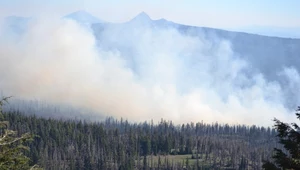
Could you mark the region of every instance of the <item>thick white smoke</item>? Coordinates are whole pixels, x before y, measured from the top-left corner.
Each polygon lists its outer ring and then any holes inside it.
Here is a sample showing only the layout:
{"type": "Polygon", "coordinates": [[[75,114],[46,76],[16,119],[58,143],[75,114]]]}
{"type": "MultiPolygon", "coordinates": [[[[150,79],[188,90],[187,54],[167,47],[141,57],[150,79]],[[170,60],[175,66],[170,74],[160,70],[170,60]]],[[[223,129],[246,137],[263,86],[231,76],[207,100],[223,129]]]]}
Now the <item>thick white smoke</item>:
{"type": "MultiPolygon", "coordinates": [[[[176,29],[168,28],[162,29],[147,27],[143,28],[133,27],[120,28],[108,27],[102,34],[98,43],[90,30],[70,20],[37,20],[30,24],[28,30],[17,40],[8,41],[6,36],[0,34],[0,88],[4,93],[24,99],[36,99],[46,101],[50,103],[60,103],[93,109],[100,113],[116,117],[121,117],[136,121],[141,121],[153,119],[157,121],[162,118],[178,122],[203,121],[209,123],[214,122],[271,125],[274,117],[285,120],[292,116],[283,104],[283,88],[276,82],[269,82],[259,73],[249,75],[251,65],[234,54],[230,46],[230,42],[223,40],[208,40],[181,34],[176,29]],[[126,53],[118,48],[128,48],[126,53]],[[121,29],[129,29],[124,35],[121,29]],[[106,45],[109,41],[110,45],[106,45]]],[[[281,74],[295,87],[300,81],[286,75],[299,74],[292,69],[285,69],[281,74]]]]}

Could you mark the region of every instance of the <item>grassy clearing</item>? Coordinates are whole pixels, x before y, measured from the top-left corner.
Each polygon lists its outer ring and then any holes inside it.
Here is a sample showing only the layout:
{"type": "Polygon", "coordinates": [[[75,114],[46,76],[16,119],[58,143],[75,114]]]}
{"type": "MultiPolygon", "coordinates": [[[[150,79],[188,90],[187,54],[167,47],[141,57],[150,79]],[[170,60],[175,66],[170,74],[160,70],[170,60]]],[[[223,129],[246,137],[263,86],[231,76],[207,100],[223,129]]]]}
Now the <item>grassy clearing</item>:
{"type": "MultiPolygon", "coordinates": [[[[170,155],[150,156],[152,155],[147,156],[147,162],[150,167],[152,166],[157,167],[160,161],[160,165],[163,166],[167,165],[167,163],[170,165],[176,165],[180,164],[184,166],[185,166],[188,160],[188,165],[191,166],[196,165],[197,161],[197,159],[192,159],[192,154],[188,154],[184,155],[170,155]]],[[[202,159],[198,159],[199,161],[199,165],[202,166],[207,166],[211,165],[209,163],[202,159]]],[[[142,165],[144,157],[140,157],[140,162],[142,165]]]]}

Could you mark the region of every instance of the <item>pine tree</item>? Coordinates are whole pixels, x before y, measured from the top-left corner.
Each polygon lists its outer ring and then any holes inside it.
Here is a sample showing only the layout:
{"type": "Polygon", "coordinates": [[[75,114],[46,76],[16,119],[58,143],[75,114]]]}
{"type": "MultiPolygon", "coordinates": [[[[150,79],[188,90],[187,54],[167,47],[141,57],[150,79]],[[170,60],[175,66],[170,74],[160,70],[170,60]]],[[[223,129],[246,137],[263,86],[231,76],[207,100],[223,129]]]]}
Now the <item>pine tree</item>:
{"type": "Polygon", "coordinates": [[[0,156],[0,169],[7,170],[5,169],[10,170],[14,169],[18,170],[27,169],[37,169],[36,165],[30,168],[29,163],[30,159],[24,154],[24,152],[29,150],[29,147],[28,147],[24,145],[27,141],[31,141],[33,138],[32,134],[26,133],[24,134],[19,137],[17,136],[17,132],[9,129],[9,123],[8,121],[4,121],[2,110],[4,104],[8,102],[7,100],[11,97],[6,97],[0,100],[0,156]]]}
{"type": "Polygon", "coordinates": [[[241,161],[239,166],[239,170],[245,170],[247,165],[246,166],[246,161],[244,157],[242,155],[241,161]]]}
{"type": "MultiPolygon", "coordinates": [[[[285,149],[287,151],[286,152],[280,149],[276,148],[274,148],[274,150],[275,154],[273,156],[274,162],[267,161],[263,164],[263,168],[267,170],[286,169],[300,169],[300,127],[295,123],[290,124],[284,123],[278,120],[279,119],[274,119],[275,123],[275,125],[274,126],[278,133],[277,136],[279,139],[279,143],[281,143],[285,149]]],[[[296,113],[297,119],[299,119],[300,121],[300,108],[299,106],[296,113]]]]}

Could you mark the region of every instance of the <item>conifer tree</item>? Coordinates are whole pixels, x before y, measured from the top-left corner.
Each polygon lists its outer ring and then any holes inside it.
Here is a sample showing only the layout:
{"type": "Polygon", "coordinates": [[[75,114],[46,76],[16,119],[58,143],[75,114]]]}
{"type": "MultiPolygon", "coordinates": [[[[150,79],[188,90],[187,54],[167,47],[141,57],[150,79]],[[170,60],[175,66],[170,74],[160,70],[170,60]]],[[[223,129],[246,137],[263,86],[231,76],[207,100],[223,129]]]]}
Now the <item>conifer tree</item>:
{"type": "Polygon", "coordinates": [[[32,135],[28,133],[26,133],[20,136],[21,137],[17,136],[17,132],[9,129],[9,122],[4,120],[2,110],[3,112],[3,105],[8,102],[7,100],[11,97],[5,97],[0,100],[0,169],[7,170],[12,170],[33,169],[37,169],[37,166],[30,167],[29,164],[30,159],[25,155],[24,154],[25,151],[29,151],[29,147],[28,147],[23,144],[33,139],[32,135]]]}
{"type": "MultiPolygon", "coordinates": [[[[285,150],[274,148],[275,155],[274,153],[273,157],[274,161],[273,162],[267,161],[263,164],[263,168],[267,170],[286,169],[300,169],[300,127],[295,123],[287,124],[289,123],[284,123],[277,119],[274,119],[275,124],[274,126],[278,133],[277,136],[279,139],[279,143],[281,143],[285,149],[285,150]]],[[[300,121],[300,108],[299,106],[296,113],[297,119],[299,119],[300,121]]]]}

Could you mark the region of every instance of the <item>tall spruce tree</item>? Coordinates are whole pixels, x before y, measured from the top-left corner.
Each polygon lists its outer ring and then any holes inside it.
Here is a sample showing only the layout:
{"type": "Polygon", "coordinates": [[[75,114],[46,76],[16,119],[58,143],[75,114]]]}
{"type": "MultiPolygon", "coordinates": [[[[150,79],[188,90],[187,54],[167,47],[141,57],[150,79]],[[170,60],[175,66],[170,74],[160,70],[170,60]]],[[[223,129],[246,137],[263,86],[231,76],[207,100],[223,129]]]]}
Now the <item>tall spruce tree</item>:
{"type": "MultiPolygon", "coordinates": [[[[279,120],[275,118],[274,120],[275,124],[274,126],[278,133],[277,136],[279,139],[279,143],[281,143],[285,149],[285,151],[282,150],[277,148],[274,148],[273,162],[267,161],[263,164],[263,168],[267,170],[293,169],[295,169],[293,170],[300,169],[300,127],[295,123],[287,124],[289,123],[284,123],[279,120]]],[[[296,115],[298,120],[300,120],[300,106],[296,111],[296,115]]]]}

